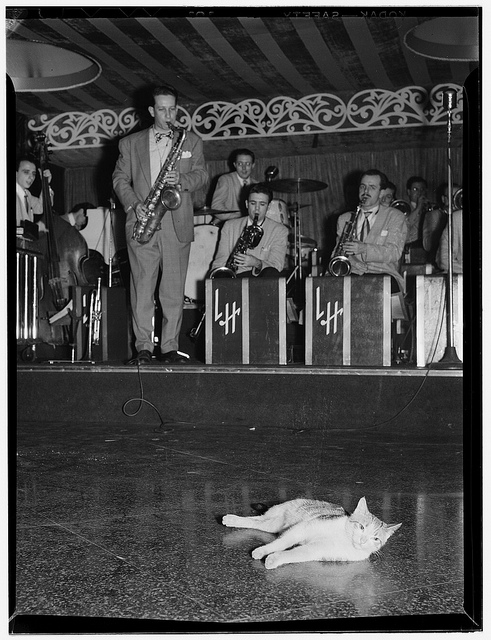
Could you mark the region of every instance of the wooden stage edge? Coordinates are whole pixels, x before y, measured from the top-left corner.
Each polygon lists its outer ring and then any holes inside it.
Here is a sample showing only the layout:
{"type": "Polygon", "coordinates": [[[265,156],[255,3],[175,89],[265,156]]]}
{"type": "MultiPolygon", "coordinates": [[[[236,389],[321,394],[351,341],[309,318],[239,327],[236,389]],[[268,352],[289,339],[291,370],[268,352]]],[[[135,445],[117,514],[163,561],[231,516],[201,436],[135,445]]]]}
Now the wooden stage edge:
{"type": "MultiPolygon", "coordinates": [[[[157,363],[141,366],[139,370],[143,374],[173,373],[182,375],[197,374],[299,375],[312,376],[349,376],[418,377],[463,377],[463,369],[459,368],[415,367],[334,367],[295,365],[272,366],[236,365],[206,365],[186,364],[173,366],[157,363]]],[[[35,373],[46,372],[67,373],[90,372],[96,374],[103,374],[120,373],[133,375],[138,372],[139,367],[127,365],[104,363],[61,362],[57,361],[52,363],[48,362],[33,365],[27,364],[18,364],[17,368],[18,372],[26,373],[30,371],[35,373]]]]}

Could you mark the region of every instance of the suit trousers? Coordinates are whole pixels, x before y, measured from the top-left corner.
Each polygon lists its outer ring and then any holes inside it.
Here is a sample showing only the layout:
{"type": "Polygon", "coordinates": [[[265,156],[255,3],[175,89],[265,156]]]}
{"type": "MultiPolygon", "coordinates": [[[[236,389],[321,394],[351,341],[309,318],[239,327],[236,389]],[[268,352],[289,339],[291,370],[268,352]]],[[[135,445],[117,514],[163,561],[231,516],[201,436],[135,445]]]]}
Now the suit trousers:
{"type": "Polygon", "coordinates": [[[162,310],[161,349],[162,353],[178,349],[183,313],[184,292],[191,242],[180,242],[176,235],[171,215],[168,211],[162,219],[162,230],[156,231],[149,243],[142,245],[131,239],[135,221],[126,224],[126,235],[131,272],[130,289],[133,328],[135,336],[135,347],[137,352],[145,349],[153,352],[155,346],[152,337],[155,311],[154,296],[158,294],[162,310]],[[156,288],[160,271],[162,275],[157,293],[156,288]]]}

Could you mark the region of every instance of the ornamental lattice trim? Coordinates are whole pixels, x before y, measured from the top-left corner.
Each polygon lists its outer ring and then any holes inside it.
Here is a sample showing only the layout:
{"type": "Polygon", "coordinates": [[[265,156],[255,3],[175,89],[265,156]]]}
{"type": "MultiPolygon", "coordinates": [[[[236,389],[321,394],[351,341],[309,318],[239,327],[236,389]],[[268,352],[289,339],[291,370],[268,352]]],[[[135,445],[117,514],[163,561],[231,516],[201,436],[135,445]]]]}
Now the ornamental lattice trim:
{"type": "MultiPolygon", "coordinates": [[[[462,87],[454,84],[437,85],[429,94],[423,87],[410,86],[395,92],[378,89],[367,90],[357,93],[346,103],[337,95],[324,93],[310,95],[299,99],[287,97],[277,97],[265,103],[257,99],[245,100],[237,104],[222,101],[205,103],[196,109],[192,115],[182,107],[178,108],[178,124],[193,131],[204,140],[229,139],[299,135],[379,129],[446,125],[448,116],[444,106],[443,92],[449,90],[457,91],[457,106],[452,115],[452,124],[461,124],[463,115],[462,104],[462,87]]],[[[98,147],[117,142],[119,138],[139,129],[142,125],[138,112],[131,107],[119,113],[108,109],[100,110],[92,113],[72,112],[61,114],[50,119],[44,114],[28,122],[29,130],[44,133],[53,150],[98,147]]]]}

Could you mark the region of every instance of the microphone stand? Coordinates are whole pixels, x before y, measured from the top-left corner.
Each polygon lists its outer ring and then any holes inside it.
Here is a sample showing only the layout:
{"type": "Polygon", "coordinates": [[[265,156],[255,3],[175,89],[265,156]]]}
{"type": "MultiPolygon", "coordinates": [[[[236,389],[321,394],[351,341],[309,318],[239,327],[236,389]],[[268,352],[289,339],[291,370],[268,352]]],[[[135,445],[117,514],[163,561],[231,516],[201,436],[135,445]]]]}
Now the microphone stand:
{"type": "Polygon", "coordinates": [[[447,177],[448,185],[447,189],[448,207],[448,268],[446,280],[446,324],[447,342],[444,354],[441,360],[432,367],[435,368],[441,368],[458,369],[462,368],[462,362],[459,358],[455,349],[454,336],[453,279],[453,222],[452,218],[453,192],[453,184],[451,156],[452,111],[456,105],[456,92],[453,90],[446,90],[443,95],[446,102],[447,114],[447,177]]]}

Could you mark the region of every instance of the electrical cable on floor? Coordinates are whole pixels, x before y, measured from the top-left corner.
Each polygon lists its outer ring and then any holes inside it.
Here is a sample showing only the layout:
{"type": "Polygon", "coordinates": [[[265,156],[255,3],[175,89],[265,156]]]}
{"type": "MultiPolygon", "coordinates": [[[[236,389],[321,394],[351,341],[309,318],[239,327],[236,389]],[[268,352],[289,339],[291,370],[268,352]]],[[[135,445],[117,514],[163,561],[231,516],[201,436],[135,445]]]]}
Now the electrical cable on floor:
{"type": "Polygon", "coordinates": [[[153,408],[159,417],[160,423],[155,430],[161,433],[170,433],[174,430],[171,428],[163,429],[167,425],[176,424],[179,422],[170,420],[164,421],[158,409],[154,404],[143,397],[143,384],[140,369],[140,365],[137,361],[137,368],[140,391],[140,398],[131,398],[125,401],[122,407],[122,412],[128,417],[135,417],[141,410],[143,404],[147,404],[153,408]],[[138,408],[133,413],[129,413],[126,408],[131,402],[138,402],[139,404],[138,408]]]}

